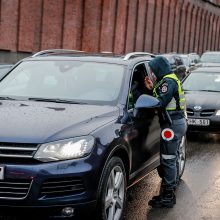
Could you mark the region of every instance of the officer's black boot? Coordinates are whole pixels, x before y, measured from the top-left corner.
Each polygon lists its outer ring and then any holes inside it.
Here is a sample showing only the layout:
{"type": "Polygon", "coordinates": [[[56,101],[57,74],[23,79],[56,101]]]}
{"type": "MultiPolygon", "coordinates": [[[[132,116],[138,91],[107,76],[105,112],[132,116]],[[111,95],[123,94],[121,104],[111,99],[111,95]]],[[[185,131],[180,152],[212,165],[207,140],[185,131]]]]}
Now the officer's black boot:
{"type": "MultiPolygon", "coordinates": [[[[161,183],[159,195],[158,196],[154,196],[153,195],[152,200],[160,200],[163,194],[164,189],[165,187],[165,183],[164,185],[163,180],[161,183]]],[[[176,204],[176,198],[174,193],[174,204],[176,204]]],[[[175,193],[175,189],[174,187],[174,191],[175,193]]]]}
{"type": "Polygon", "coordinates": [[[163,207],[172,208],[176,202],[176,198],[173,190],[164,189],[161,195],[157,196],[155,196],[150,200],[148,204],[153,207],[159,207],[157,208],[163,207]]]}

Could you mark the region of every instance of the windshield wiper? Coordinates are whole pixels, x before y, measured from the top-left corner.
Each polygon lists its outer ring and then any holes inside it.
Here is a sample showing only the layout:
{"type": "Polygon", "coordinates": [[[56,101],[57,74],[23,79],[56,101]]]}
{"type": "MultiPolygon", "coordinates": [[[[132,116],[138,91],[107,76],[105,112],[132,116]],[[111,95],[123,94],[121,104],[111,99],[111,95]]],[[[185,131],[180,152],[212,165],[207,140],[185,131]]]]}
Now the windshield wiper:
{"type": "Polygon", "coordinates": [[[48,98],[36,98],[32,97],[34,98],[28,98],[28,100],[35,101],[49,102],[62,103],[78,104],[86,104],[88,103],[74,101],[72,100],[59,99],[55,98],[56,99],[48,98]]]}
{"type": "Polygon", "coordinates": [[[0,96],[0,100],[19,100],[11,97],[5,96],[4,96],[0,96]]]}

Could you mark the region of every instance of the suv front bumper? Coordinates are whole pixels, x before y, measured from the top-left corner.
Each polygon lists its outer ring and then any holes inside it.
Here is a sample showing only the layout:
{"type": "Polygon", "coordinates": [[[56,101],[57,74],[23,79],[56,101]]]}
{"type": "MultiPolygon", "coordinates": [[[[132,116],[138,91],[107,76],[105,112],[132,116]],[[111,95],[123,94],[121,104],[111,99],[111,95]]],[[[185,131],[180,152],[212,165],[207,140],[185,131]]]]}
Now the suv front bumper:
{"type": "Polygon", "coordinates": [[[0,180],[0,207],[1,213],[18,214],[21,212],[23,214],[27,212],[30,213],[47,213],[50,215],[60,216],[63,208],[68,207],[73,207],[75,213],[80,212],[80,210],[91,210],[95,208],[96,204],[97,190],[100,177],[96,174],[100,173],[98,169],[98,160],[96,165],[92,166],[90,159],[86,158],[84,159],[72,160],[48,163],[35,164],[33,165],[4,164],[5,174],[3,180],[0,180]],[[5,188],[6,186],[6,190],[1,190],[1,186],[5,188]]]}

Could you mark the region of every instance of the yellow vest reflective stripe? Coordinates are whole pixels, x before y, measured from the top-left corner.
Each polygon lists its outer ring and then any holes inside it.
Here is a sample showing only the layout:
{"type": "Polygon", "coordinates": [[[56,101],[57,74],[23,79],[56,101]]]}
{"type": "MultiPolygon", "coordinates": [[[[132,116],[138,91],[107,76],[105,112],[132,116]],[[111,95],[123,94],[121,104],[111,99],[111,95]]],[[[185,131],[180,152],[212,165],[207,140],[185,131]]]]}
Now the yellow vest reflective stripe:
{"type": "MultiPolygon", "coordinates": [[[[178,89],[179,99],[178,103],[180,108],[180,110],[184,110],[185,108],[186,103],[185,100],[184,92],[182,88],[181,83],[177,76],[173,73],[171,74],[165,75],[161,81],[156,85],[153,91],[154,96],[157,98],[159,97],[156,91],[157,88],[163,83],[165,78],[170,78],[176,81],[178,85],[178,89]]],[[[171,101],[170,101],[166,107],[166,110],[170,111],[174,111],[177,110],[177,102],[175,98],[173,97],[171,101]]]]}

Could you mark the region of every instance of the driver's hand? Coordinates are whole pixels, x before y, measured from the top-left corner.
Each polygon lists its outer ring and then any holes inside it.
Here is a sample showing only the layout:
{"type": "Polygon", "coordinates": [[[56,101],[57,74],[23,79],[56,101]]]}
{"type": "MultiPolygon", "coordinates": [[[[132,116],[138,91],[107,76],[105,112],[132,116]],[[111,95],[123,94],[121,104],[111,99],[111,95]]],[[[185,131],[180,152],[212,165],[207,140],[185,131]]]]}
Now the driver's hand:
{"type": "Polygon", "coordinates": [[[146,76],[144,80],[145,85],[147,89],[152,90],[153,88],[153,83],[150,78],[149,76],[146,76]]]}

